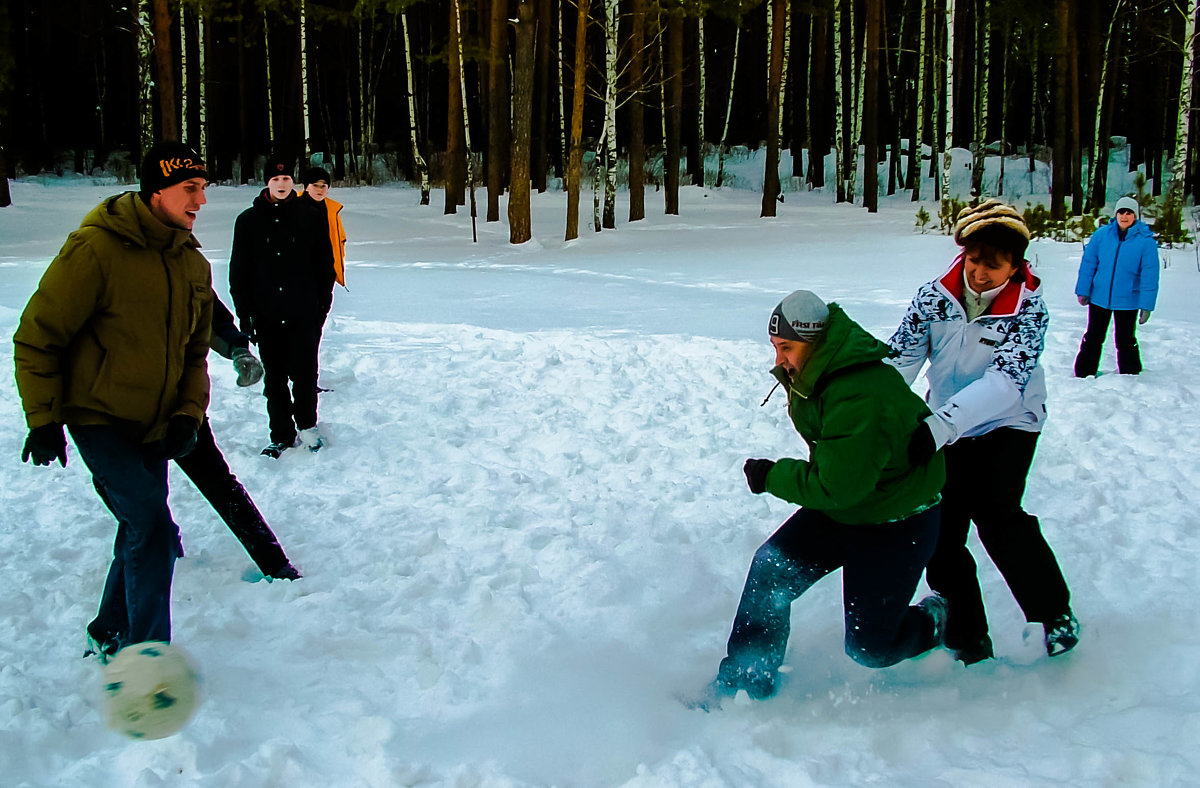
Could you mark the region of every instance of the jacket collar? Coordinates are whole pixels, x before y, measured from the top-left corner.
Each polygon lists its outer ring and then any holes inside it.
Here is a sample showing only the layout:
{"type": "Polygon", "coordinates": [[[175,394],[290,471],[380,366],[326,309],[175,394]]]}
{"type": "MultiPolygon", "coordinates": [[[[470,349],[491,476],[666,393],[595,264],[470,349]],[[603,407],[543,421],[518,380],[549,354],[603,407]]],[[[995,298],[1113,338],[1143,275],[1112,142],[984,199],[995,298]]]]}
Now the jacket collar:
{"type": "MultiPolygon", "coordinates": [[[[988,316],[1007,316],[1016,314],[1025,298],[1040,286],[1040,280],[1030,269],[1027,260],[1022,262],[1017,272],[997,295],[984,314],[988,316]]],[[[960,305],[963,301],[965,286],[964,272],[965,268],[964,254],[960,254],[938,281],[942,288],[960,305]]]]}

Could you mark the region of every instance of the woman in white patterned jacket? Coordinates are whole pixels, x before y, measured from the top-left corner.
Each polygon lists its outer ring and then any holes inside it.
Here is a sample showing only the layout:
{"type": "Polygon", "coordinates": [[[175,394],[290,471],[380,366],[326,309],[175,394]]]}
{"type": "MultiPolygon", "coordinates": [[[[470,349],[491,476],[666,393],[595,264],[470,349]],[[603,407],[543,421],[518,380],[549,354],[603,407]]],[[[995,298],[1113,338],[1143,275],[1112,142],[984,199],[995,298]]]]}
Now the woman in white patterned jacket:
{"type": "Polygon", "coordinates": [[[944,275],[920,287],[892,339],[893,363],[911,384],[929,361],[927,402],[933,412],[915,434],[908,450],[916,462],[944,448],[947,478],[943,491],[941,530],[938,545],[926,571],[927,583],[949,603],[945,645],[968,665],[994,656],[975,561],[966,545],[972,520],[985,549],[1006,581],[1028,621],[1043,623],[1046,652],[1052,657],[1070,650],[1078,641],[1078,623],[1070,609],[1070,594],[1058,562],[1040,530],[1039,519],[1023,510],[1021,502],[1037,441],[1046,416],[1044,375],[1039,363],[1049,318],[1041,293],[1041,284],[1023,257],[1031,235],[1018,212],[999,200],[989,200],[960,212],[953,237],[963,250],[944,275]]]}

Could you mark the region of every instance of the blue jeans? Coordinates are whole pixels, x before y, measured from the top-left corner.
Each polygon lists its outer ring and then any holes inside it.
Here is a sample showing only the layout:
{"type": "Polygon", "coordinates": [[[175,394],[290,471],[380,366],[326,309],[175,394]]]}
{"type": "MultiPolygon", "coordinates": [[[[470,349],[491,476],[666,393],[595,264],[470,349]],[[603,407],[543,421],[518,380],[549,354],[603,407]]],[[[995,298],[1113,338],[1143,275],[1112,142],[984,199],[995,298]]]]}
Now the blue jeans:
{"type": "Polygon", "coordinates": [[[97,616],[88,627],[89,634],[103,643],[115,642],[118,647],[148,641],[170,641],[170,594],[174,561],[181,553],[178,528],[172,519],[168,506],[167,460],[163,456],[161,443],[139,444],[111,426],[71,426],[70,432],[80,455],[92,474],[95,488],[118,522],[113,556],[97,616]]]}
{"type": "Polygon", "coordinates": [[[910,604],[923,572],[937,543],[940,513],[939,504],[901,521],[875,525],[843,525],[812,509],[799,509],[756,553],[747,578],[728,644],[728,655],[720,665],[719,680],[736,689],[746,675],[770,677],[783,662],[790,631],[791,604],[818,580],[842,567],[846,653],[857,662],[868,667],[886,667],[935,647],[933,619],[924,611],[910,604]]]}

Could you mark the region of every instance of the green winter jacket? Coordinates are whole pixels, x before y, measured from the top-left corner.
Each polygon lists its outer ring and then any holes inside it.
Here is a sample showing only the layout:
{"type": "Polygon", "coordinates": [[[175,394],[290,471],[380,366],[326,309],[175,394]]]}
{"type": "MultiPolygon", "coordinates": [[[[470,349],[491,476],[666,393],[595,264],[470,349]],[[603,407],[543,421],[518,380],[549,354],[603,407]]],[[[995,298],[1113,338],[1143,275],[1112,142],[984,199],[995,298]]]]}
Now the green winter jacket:
{"type": "Polygon", "coordinates": [[[781,459],[772,467],[766,478],[766,491],[782,499],[823,512],[838,523],[871,524],[901,520],[937,502],[945,479],[943,454],[939,451],[926,465],[911,466],[907,451],[911,436],[930,411],[895,368],[882,362],[890,350],[847,316],[837,304],[830,304],[826,329],[815,344],[813,352],[794,382],[780,366],[771,371],[788,391],[788,411],[794,425],[809,447],[809,460],[781,459]]]}
{"type": "Polygon", "coordinates": [[[212,312],[211,270],[194,237],[187,231],[169,228],[156,219],[135,192],[110,197],[89,213],[48,267],[24,311],[14,336],[16,380],[29,428],[52,423],[118,426],[135,441],[148,442],[163,438],[169,417],[183,413],[201,423],[210,397],[206,360],[212,312]]]}

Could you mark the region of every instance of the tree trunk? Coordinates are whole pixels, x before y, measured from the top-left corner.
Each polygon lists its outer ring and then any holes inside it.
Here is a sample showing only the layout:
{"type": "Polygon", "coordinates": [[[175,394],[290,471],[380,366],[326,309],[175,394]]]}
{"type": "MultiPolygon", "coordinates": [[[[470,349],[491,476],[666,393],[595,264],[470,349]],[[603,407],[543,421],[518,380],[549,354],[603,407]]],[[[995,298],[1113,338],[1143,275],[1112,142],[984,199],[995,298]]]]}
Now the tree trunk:
{"type": "Polygon", "coordinates": [[[508,217],[510,228],[510,243],[519,244],[531,240],[530,179],[531,124],[533,112],[534,68],[534,40],[537,23],[534,6],[536,0],[517,0],[517,17],[515,25],[515,44],[513,74],[512,149],[512,168],[508,209],[508,217]]]}
{"type": "Polygon", "coordinates": [[[177,94],[171,32],[171,15],[169,9],[168,0],[151,0],[154,56],[156,68],[156,81],[162,139],[180,140],[180,126],[176,103],[177,94]]]}
{"type": "Polygon", "coordinates": [[[272,89],[271,58],[270,54],[272,50],[270,44],[269,23],[265,7],[263,13],[263,53],[265,69],[265,86],[266,108],[268,127],[268,147],[274,147],[276,138],[274,124],[272,89]]]}
{"type": "Polygon", "coordinates": [[[681,156],[683,75],[683,9],[679,8],[670,14],[667,23],[667,103],[666,110],[667,132],[666,151],[664,161],[665,199],[665,214],[679,215],[679,164],[681,156]]]}
{"type": "Polygon", "coordinates": [[[730,78],[725,111],[725,116],[718,148],[718,169],[715,184],[719,189],[723,184],[724,162],[727,149],[727,140],[731,117],[733,98],[735,94],[739,47],[741,36],[741,26],[740,20],[734,34],[734,47],[731,65],[730,78]]]}
{"type": "Polygon", "coordinates": [[[1109,154],[1108,123],[1110,119],[1108,96],[1111,76],[1110,69],[1115,66],[1115,54],[1120,44],[1119,38],[1114,36],[1125,0],[1118,0],[1106,34],[1096,101],[1095,132],[1093,141],[1091,166],[1088,180],[1086,212],[1096,215],[1106,205],[1107,173],[1109,154]]]}
{"type": "Polygon", "coordinates": [[[631,53],[630,68],[630,79],[629,124],[630,128],[628,185],[629,191],[629,222],[645,219],[644,174],[645,152],[644,96],[643,91],[645,71],[645,59],[644,55],[645,39],[646,0],[632,0],[631,13],[630,46],[631,53]]]}
{"type": "MultiPolygon", "coordinates": [[[[306,0],[300,0],[298,13],[299,19],[299,44],[301,103],[302,141],[301,160],[302,166],[307,166],[312,152],[309,93],[307,35],[306,0]]],[[[302,178],[304,173],[299,173],[302,178]]]]}
{"type": "Polygon", "coordinates": [[[698,18],[690,16],[684,19],[684,88],[686,93],[681,106],[682,128],[686,145],[686,167],[690,183],[697,186],[704,186],[702,114],[703,95],[700,89],[702,81],[701,77],[700,22],[698,18]]]}
{"type": "Polygon", "coordinates": [[[189,127],[189,64],[187,38],[187,10],[185,5],[181,3],[179,7],[178,27],[179,31],[179,42],[180,84],[179,141],[190,142],[189,127]]]}
{"type": "Polygon", "coordinates": [[[949,206],[951,198],[950,185],[952,158],[954,115],[953,111],[954,103],[953,81],[954,75],[954,16],[955,0],[947,0],[946,21],[945,96],[943,109],[945,118],[944,145],[941,180],[941,199],[943,206],[949,206]]]}
{"type": "Polygon", "coordinates": [[[508,64],[506,23],[508,6],[508,0],[491,0],[490,11],[489,56],[487,72],[488,76],[488,152],[487,175],[488,203],[486,221],[491,222],[499,221],[500,215],[499,206],[500,196],[505,187],[506,151],[508,147],[507,132],[509,125],[508,111],[509,103],[507,87],[508,64]]]}
{"type": "Polygon", "coordinates": [[[578,238],[579,203],[582,171],[582,142],[584,95],[586,81],[587,49],[586,38],[589,0],[577,0],[577,18],[574,45],[574,61],[572,107],[570,133],[569,161],[565,174],[567,185],[567,210],[565,240],[569,241],[578,238]]]}
{"type": "Polygon", "coordinates": [[[823,188],[825,184],[825,160],[829,152],[827,83],[829,23],[827,13],[818,13],[812,17],[810,41],[812,50],[810,70],[809,109],[810,152],[806,178],[811,189],[823,188]]]}
{"type": "Polygon", "coordinates": [[[864,24],[864,54],[865,66],[862,93],[863,118],[862,123],[864,156],[863,169],[864,173],[863,196],[864,207],[871,213],[878,212],[878,130],[879,126],[878,111],[878,94],[882,7],[882,0],[867,0],[864,24]]]}
{"type": "Polygon", "coordinates": [[[1175,134],[1175,145],[1170,195],[1175,204],[1182,207],[1189,149],[1189,124],[1191,108],[1191,99],[1195,65],[1195,45],[1197,0],[1185,0],[1183,10],[1186,13],[1182,46],[1182,69],[1175,134]]]}
{"type": "Polygon", "coordinates": [[[152,78],[154,50],[154,38],[148,13],[148,5],[139,0],[131,9],[136,37],[138,72],[138,78],[139,146],[135,160],[139,162],[144,154],[155,143],[154,126],[154,82],[152,78]]]}
{"type": "Polygon", "coordinates": [[[920,27],[917,70],[918,74],[917,100],[915,115],[916,124],[909,164],[908,184],[912,192],[912,202],[920,201],[922,173],[921,167],[927,105],[926,100],[927,93],[928,53],[929,0],[920,0],[920,27]]]}
{"type": "Polygon", "coordinates": [[[444,214],[456,214],[458,205],[463,203],[465,195],[464,124],[464,101],[459,31],[459,0],[449,0],[449,41],[447,46],[448,66],[447,148],[444,166],[445,194],[444,214]]]}
{"type": "Polygon", "coordinates": [[[1054,118],[1054,130],[1051,193],[1051,216],[1059,221],[1066,218],[1066,197],[1070,190],[1070,156],[1068,144],[1070,122],[1068,109],[1070,100],[1069,82],[1070,66],[1068,62],[1069,46],[1070,0],[1057,0],[1055,10],[1057,25],[1055,32],[1057,38],[1054,55],[1055,96],[1054,103],[1058,110],[1052,113],[1054,118]]]}
{"type": "Polygon", "coordinates": [[[419,183],[421,192],[420,205],[429,205],[431,188],[427,163],[420,150],[418,120],[416,111],[411,39],[409,32],[408,12],[405,10],[401,12],[400,21],[404,38],[410,142],[414,169],[419,183]]]}
{"type": "Polygon", "coordinates": [[[983,181],[986,152],[986,137],[988,117],[990,66],[990,29],[991,23],[990,0],[979,0],[983,6],[983,13],[979,14],[976,29],[976,83],[975,142],[972,166],[972,197],[979,198],[985,194],[983,181]]]}
{"type": "Polygon", "coordinates": [[[783,46],[787,21],[787,0],[769,0],[770,22],[769,30],[770,40],[767,99],[766,160],[760,217],[776,217],[777,198],[780,193],[779,168],[779,130],[780,102],[784,56],[783,46]]]}
{"type": "Polygon", "coordinates": [[[834,51],[835,154],[836,203],[846,202],[847,192],[844,177],[844,158],[847,145],[845,121],[845,104],[847,93],[845,80],[846,76],[843,54],[845,50],[843,31],[842,9],[845,4],[854,0],[834,0],[834,31],[833,35],[834,51]]]}
{"type": "Polygon", "coordinates": [[[1070,167],[1069,172],[1072,201],[1071,206],[1071,214],[1077,216],[1081,215],[1083,204],[1082,151],[1080,120],[1081,105],[1080,98],[1080,79],[1079,66],[1080,56],[1077,25],[1079,13],[1075,0],[1070,1],[1070,25],[1068,34],[1069,48],[1068,60],[1069,68],[1069,101],[1068,108],[1070,125],[1069,152],[1070,167]]]}
{"type": "Polygon", "coordinates": [[[549,101],[551,78],[550,43],[553,39],[551,33],[551,0],[535,0],[535,14],[536,18],[533,117],[531,152],[531,177],[534,188],[540,193],[545,193],[548,185],[548,136],[550,128],[549,101]]]}
{"type": "Polygon", "coordinates": [[[618,0],[606,0],[605,19],[605,116],[602,142],[604,149],[605,178],[603,215],[601,225],[606,229],[615,229],[616,180],[617,170],[617,133],[616,122],[618,65],[617,60],[619,23],[620,17],[618,0]]]}

